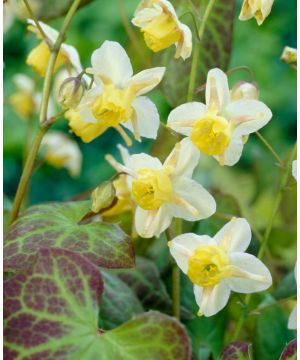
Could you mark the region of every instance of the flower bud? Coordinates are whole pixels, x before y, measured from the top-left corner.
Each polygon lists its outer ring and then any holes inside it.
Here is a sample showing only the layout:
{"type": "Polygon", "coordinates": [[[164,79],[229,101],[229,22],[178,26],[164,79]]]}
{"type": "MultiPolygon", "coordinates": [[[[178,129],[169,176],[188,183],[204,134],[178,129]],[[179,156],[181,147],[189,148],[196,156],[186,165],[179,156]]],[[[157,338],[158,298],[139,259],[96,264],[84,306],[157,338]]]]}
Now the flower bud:
{"type": "Polygon", "coordinates": [[[259,96],[259,92],[258,88],[255,83],[250,82],[240,81],[232,88],[231,93],[231,100],[236,101],[234,100],[248,99],[257,100],[259,96]]]}
{"type": "Polygon", "coordinates": [[[62,107],[66,109],[75,108],[79,103],[83,95],[84,91],[84,87],[81,81],[81,77],[80,75],[76,77],[70,77],[64,80],[62,84],[61,85],[59,92],[59,101],[62,107]]]}
{"type": "Polygon", "coordinates": [[[293,48],[286,46],[283,50],[283,52],[281,56],[281,61],[285,62],[291,65],[297,66],[297,50],[294,48],[293,48]]]}
{"type": "Polygon", "coordinates": [[[92,193],[92,206],[91,208],[92,212],[97,213],[102,209],[109,207],[112,203],[116,195],[116,191],[114,186],[112,182],[110,181],[105,181],[97,187],[96,187],[92,193]]]}

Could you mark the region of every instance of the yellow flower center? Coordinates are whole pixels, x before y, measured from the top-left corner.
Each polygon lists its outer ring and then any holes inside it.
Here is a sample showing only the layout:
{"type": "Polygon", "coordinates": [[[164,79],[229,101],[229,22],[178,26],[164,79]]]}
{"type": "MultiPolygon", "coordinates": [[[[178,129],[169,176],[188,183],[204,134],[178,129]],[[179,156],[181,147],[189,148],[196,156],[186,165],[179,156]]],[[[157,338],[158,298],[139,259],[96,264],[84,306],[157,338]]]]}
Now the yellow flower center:
{"type": "Polygon", "coordinates": [[[86,143],[90,142],[107,130],[107,126],[106,126],[101,123],[91,123],[85,122],[77,111],[70,109],[64,114],[65,118],[69,121],[69,125],[72,131],[86,143]]]}
{"type": "Polygon", "coordinates": [[[155,169],[143,168],[138,171],[138,178],[132,181],[132,193],[135,200],[138,205],[142,208],[146,210],[154,210],[158,209],[164,203],[171,200],[173,193],[173,189],[171,181],[169,176],[167,172],[163,169],[159,170],[155,169]]]}
{"type": "Polygon", "coordinates": [[[229,260],[227,254],[220,247],[213,245],[201,245],[196,248],[193,254],[189,259],[188,264],[188,272],[187,274],[193,283],[200,286],[205,287],[210,287],[215,285],[219,283],[223,277],[228,277],[229,266],[229,260]]]}
{"type": "Polygon", "coordinates": [[[31,117],[35,109],[35,103],[33,98],[30,93],[22,92],[16,92],[16,93],[12,95],[9,97],[9,101],[13,108],[16,113],[22,118],[26,120],[27,119],[31,117]]]}
{"type": "Polygon", "coordinates": [[[129,120],[133,112],[132,108],[132,104],[134,97],[134,93],[128,89],[120,89],[111,84],[112,85],[106,85],[102,94],[96,98],[92,106],[92,110],[93,114],[98,121],[104,125],[116,127],[121,121],[129,120]]]}
{"type": "Polygon", "coordinates": [[[191,133],[190,138],[194,145],[202,152],[207,155],[222,155],[228,146],[230,141],[231,135],[231,131],[230,126],[227,120],[224,117],[208,114],[206,116],[196,121],[194,125],[191,133]]]}
{"type": "MultiPolygon", "coordinates": [[[[44,77],[46,72],[50,56],[50,51],[48,45],[44,42],[46,41],[42,41],[39,45],[32,49],[28,56],[26,60],[26,63],[34,69],[40,76],[44,77]]],[[[60,50],[55,63],[54,70],[54,74],[60,66],[68,62],[68,59],[66,55],[60,50]]]]}
{"type": "Polygon", "coordinates": [[[181,32],[177,24],[172,15],[165,12],[163,12],[158,16],[157,16],[148,24],[143,28],[141,30],[143,33],[145,41],[147,45],[152,51],[157,52],[163,49],[167,48],[173,44],[179,41],[181,37],[181,32]]]}

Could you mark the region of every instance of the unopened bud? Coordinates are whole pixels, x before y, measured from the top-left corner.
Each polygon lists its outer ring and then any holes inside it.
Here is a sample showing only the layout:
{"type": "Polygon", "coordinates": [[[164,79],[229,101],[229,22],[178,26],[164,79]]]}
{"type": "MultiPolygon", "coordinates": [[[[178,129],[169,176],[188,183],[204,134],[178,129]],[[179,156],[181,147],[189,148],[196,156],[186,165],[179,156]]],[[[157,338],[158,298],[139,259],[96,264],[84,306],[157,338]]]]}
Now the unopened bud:
{"type": "Polygon", "coordinates": [[[92,212],[97,213],[102,209],[104,209],[110,206],[113,202],[116,196],[116,191],[112,182],[110,181],[105,181],[96,188],[95,189],[92,193],[92,206],[91,208],[92,212]]]}
{"type": "Polygon", "coordinates": [[[255,83],[250,82],[240,81],[232,88],[231,93],[231,100],[236,101],[236,100],[247,99],[257,100],[259,96],[259,92],[258,88],[255,83]]]}
{"type": "Polygon", "coordinates": [[[293,48],[286,46],[283,50],[283,52],[281,56],[281,61],[282,61],[294,66],[297,66],[297,50],[294,48],[293,48]]]}
{"type": "Polygon", "coordinates": [[[61,105],[64,109],[76,108],[76,107],[79,103],[84,93],[84,87],[81,81],[81,75],[80,75],[76,77],[70,77],[64,80],[62,84],[61,85],[59,92],[59,101],[61,105]]]}

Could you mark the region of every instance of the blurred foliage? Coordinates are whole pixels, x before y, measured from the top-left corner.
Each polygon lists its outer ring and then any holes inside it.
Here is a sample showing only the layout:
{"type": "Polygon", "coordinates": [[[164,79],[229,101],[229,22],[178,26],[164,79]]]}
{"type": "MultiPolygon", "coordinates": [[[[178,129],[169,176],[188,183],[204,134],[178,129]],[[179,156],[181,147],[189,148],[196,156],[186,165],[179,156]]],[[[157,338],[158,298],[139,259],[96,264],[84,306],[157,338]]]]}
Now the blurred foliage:
{"type": "MultiPolygon", "coordinates": [[[[273,113],[273,119],[261,132],[277,151],[282,159],[286,158],[296,138],[296,71],[279,60],[284,46],[296,47],[296,1],[275,0],[271,14],[260,28],[254,20],[243,22],[237,20],[242,1],[238,0],[236,6],[232,50],[229,68],[245,65],[250,68],[260,90],[260,99],[270,107],[273,113]]],[[[256,136],[252,135],[245,146],[241,160],[233,167],[219,167],[214,159],[203,156],[194,177],[213,192],[218,204],[217,213],[209,219],[194,224],[184,223],[184,230],[213,235],[232,216],[244,216],[249,220],[255,237],[248,251],[257,255],[259,243],[269,220],[281,170],[273,158],[256,136]]],[[[4,183],[5,200],[4,210],[7,215],[20,178],[23,160],[23,149],[37,125],[38,116],[26,123],[15,114],[8,103],[9,96],[15,92],[15,86],[12,80],[15,73],[25,73],[34,79],[41,90],[42,82],[25,64],[27,54],[36,44],[36,38],[27,32],[25,23],[17,19],[4,36],[4,183]]],[[[91,53],[106,40],[119,41],[127,50],[136,72],[145,68],[144,57],[148,59],[153,55],[146,48],[138,30],[133,28],[139,43],[139,48],[146,56],[141,56],[125,31],[121,14],[131,18],[139,0],[125,0],[125,10],[119,6],[122,1],[95,0],[78,11],[68,33],[67,42],[78,49],[84,67],[89,66],[91,53]]],[[[116,132],[111,130],[91,143],[85,144],[75,137],[83,153],[83,168],[79,178],[70,178],[66,170],[58,170],[41,163],[32,177],[28,201],[30,205],[55,200],[67,200],[91,189],[114,174],[114,170],[105,162],[104,155],[108,153],[120,158],[115,145],[123,141],[116,132]]],[[[274,280],[272,292],[274,298],[268,298],[269,303],[295,295],[295,282],[291,273],[296,257],[296,181],[291,177],[271,234],[266,262],[271,269],[274,280]]],[[[293,333],[287,330],[287,314],[290,309],[277,305],[271,305],[261,310],[261,316],[250,316],[243,332],[254,336],[244,339],[253,343],[254,358],[267,360],[278,359],[285,345],[292,337],[293,333]]],[[[217,359],[234,325],[228,319],[236,320],[240,315],[243,304],[240,297],[233,295],[228,308],[212,318],[200,318],[186,319],[185,325],[192,340],[195,359],[208,359],[212,352],[217,359]]],[[[153,279],[143,279],[154,298],[159,293],[162,299],[158,299],[169,308],[169,296],[164,288],[170,292],[170,271],[171,262],[164,235],[155,241],[135,239],[136,254],[145,256],[153,261],[148,269],[154,266],[153,279]]],[[[109,315],[105,326],[112,329],[120,319],[116,309],[123,302],[135,301],[137,305],[133,307],[127,306],[122,318],[122,322],[146,308],[154,308],[143,301],[144,294],[138,294],[127,281],[119,280],[112,271],[103,275],[108,289],[104,295],[102,312],[109,315]],[[121,291],[117,299],[112,299],[110,293],[122,281],[121,291]],[[109,305],[108,298],[117,302],[113,308],[109,305]]],[[[195,313],[197,309],[190,282],[181,274],[182,313],[195,313]]],[[[165,122],[171,108],[160,88],[151,92],[150,97],[157,105],[162,121],[165,122]]],[[[150,151],[154,141],[144,140],[140,143],[134,142],[130,152],[150,151]]],[[[152,152],[162,156],[168,145],[163,136],[152,152]]],[[[239,71],[229,75],[230,83],[248,78],[246,73],[239,71]]],[[[127,215],[112,219],[131,232],[127,215]]],[[[67,122],[63,118],[53,127],[68,132],[67,122]]],[[[262,297],[254,295],[249,308],[253,309],[259,306],[262,297]]],[[[173,54],[174,48],[159,56],[154,56],[153,62],[173,54]]],[[[48,22],[57,29],[61,24],[61,18],[48,22]]],[[[191,2],[187,0],[179,2],[184,5],[191,2]]],[[[187,14],[181,21],[189,21],[187,14]]],[[[135,273],[140,277],[147,274],[135,273]]],[[[196,98],[201,99],[201,92],[196,98]]]]}

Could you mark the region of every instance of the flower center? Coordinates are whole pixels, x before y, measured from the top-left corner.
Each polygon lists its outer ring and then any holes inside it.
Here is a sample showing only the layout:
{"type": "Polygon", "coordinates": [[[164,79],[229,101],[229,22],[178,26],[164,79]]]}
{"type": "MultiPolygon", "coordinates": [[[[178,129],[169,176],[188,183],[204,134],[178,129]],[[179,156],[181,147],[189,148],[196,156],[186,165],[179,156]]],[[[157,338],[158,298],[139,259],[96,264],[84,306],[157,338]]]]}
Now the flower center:
{"type": "Polygon", "coordinates": [[[220,247],[213,245],[199,245],[195,250],[193,254],[189,259],[188,264],[188,272],[187,274],[193,283],[200,286],[204,287],[208,287],[213,286],[219,283],[222,278],[226,277],[226,268],[229,264],[229,260],[227,255],[220,247]]]}
{"type": "Polygon", "coordinates": [[[177,24],[172,15],[165,12],[163,12],[157,16],[151,21],[143,28],[141,30],[143,33],[145,41],[147,45],[152,51],[157,52],[163,49],[167,48],[180,40],[181,34],[180,30],[177,24]]]}
{"type": "Polygon", "coordinates": [[[162,204],[168,201],[172,198],[173,193],[173,189],[171,181],[168,175],[165,170],[161,170],[145,168],[143,168],[138,171],[138,178],[132,181],[132,193],[135,200],[138,205],[142,208],[146,210],[155,210],[159,208],[162,204]]]}
{"type": "MultiPolygon", "coordinates": [[[[26,63],[34,69],[39,75],[43,77],[45,76],[49,60],[51,54],[48,45],[44,42],[46,41],[42,41],[39,45],[32,49],[28,56],[26,60],[26,63]]],[[[63,64],[67,63],[68,59],[66,55],[61,51],[60,51],[57,57],[54,68],[54,73],[56,72],[59,67],[63,64]]]]}
{"type": "Polygon", "coordinates": [[[121,121],[125,121],[129,120],[133,112],[132,107],[132,103],[134,98],[134,94],[128,89],[117,89],[114,85],[110,84],[105,86],[103,93],[97,97],[93,104],[92,108],[92,112],[96,119],[101,123],[106,126],[117,126],[121,121]]]}
{"type": "Polygon", "coordinates": [[[231,131],[230,126],[227,120],[224,117],[208,114],[206,116],[196,121],[194,125],[191,133],[190,138],[194,145],[202,152],[207,155],[222,155],[228,146],[230,141],[231,135],[231,131]]]}

